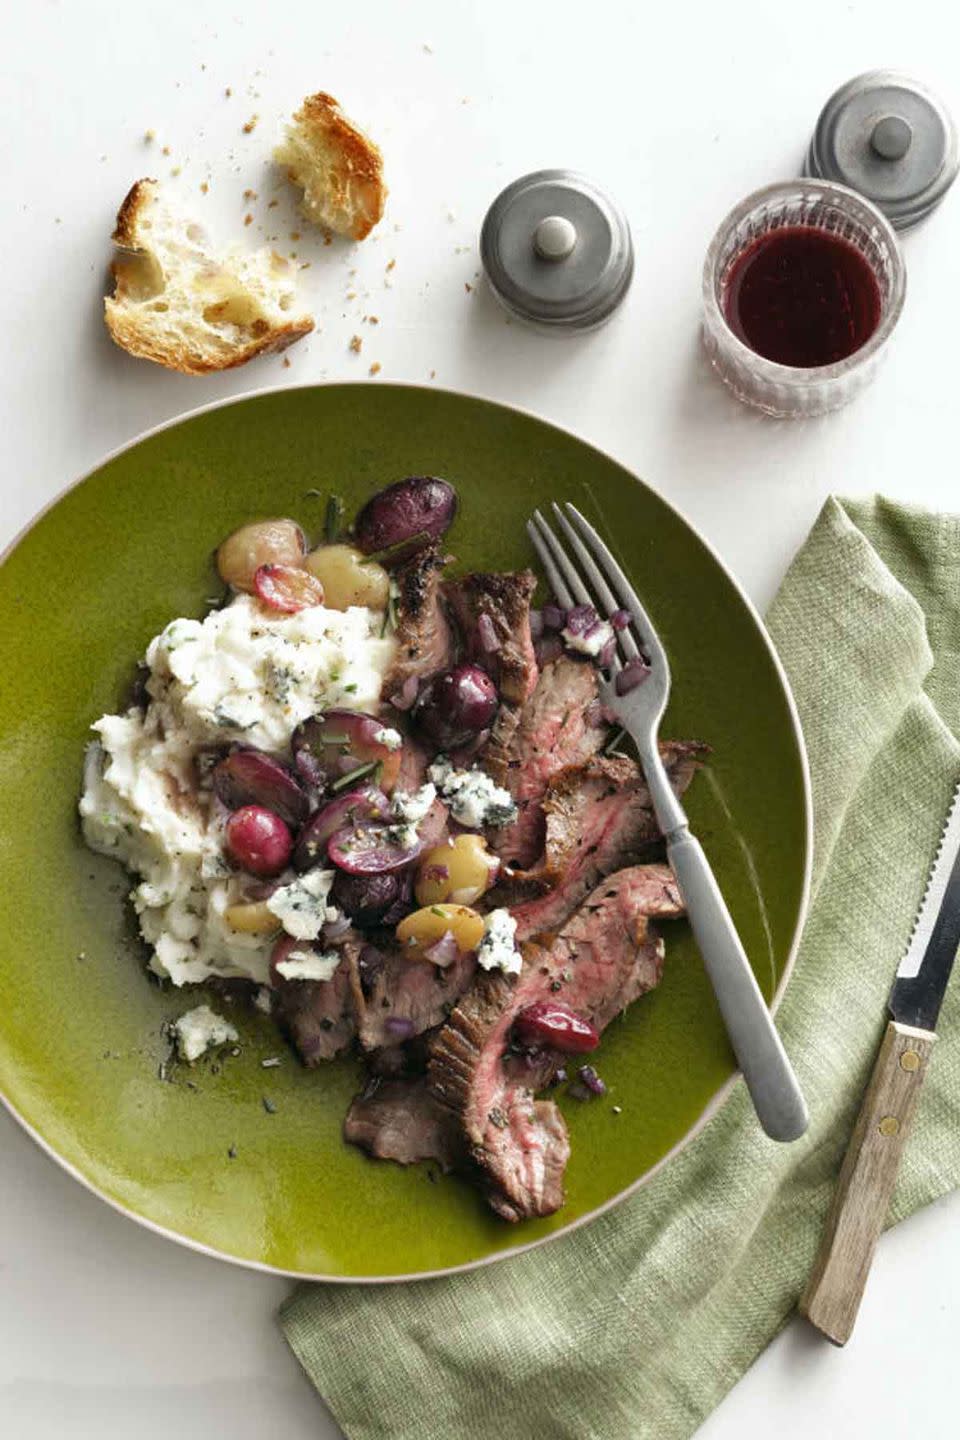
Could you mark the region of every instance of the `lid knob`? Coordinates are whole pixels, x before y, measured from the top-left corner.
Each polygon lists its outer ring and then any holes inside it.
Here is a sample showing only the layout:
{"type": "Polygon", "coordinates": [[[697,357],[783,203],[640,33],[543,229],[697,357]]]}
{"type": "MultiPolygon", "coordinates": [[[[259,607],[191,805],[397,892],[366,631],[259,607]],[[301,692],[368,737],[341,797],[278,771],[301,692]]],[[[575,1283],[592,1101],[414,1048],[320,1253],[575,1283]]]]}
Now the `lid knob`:
{"type": "Polygon", "coordinates": [[[559,261],[567,258],[572,252],[577,242],[577,231],[572,222],[565,217],[557,215],[549,215],[540,220],[535,229],[533,237],[533,244],[536,252],[542,259],[550,261],[559,261]]]}
{"type": "Polygon", "coordinates": [[[875,154],[884,159],[894,161],[902,159],[909,149],[913,136],[912,127],[906,119],[897,115],[887,115],[878,120],[871,133],[870,144],[875,154]]]}

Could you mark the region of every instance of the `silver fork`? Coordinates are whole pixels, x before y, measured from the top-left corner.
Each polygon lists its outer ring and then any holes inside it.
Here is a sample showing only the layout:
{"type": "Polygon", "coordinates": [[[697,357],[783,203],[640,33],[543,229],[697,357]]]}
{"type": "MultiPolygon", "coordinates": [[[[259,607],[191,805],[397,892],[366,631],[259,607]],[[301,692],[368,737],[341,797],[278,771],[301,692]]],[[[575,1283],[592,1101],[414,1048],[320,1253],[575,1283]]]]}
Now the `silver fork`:
{"type": "Polygon", "coordinates": [[[653,626],[630,583],[595,529],[571,503],[562,508],[553,504],[556,519],[580,567],[579,571],[538,510],[528,524],[527,530],[560,605],[591,604],[608,617],[620,608],[629,614],[631,623],[616,632],[616,652],[608,669],[601,671],[600,698],[635,742],[656,815],[696,939],[733,1047],[763,1130],[776,1141],[791,1141],[802,1135],[808,1126],[808,1111],[798,1083],[704,851],[690,830],[687,817],[669,782],[658,748],[658,730],[670,692],[670,672],[666,653],[653,626]],[[580,574],[586,574],[592,594],[580,574]]]}

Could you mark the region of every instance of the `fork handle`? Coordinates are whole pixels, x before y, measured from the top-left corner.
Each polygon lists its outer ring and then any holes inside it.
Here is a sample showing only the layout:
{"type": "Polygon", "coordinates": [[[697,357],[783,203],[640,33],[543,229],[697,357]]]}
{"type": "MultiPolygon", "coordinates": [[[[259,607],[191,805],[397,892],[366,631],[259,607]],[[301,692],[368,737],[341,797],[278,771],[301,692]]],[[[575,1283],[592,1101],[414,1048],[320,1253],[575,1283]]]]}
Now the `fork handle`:
{"type": "Polygon", "coordinates": [[[667,836],[667,853],[687,907],[687,912],[734,1051],[764,1132],[777,1141],[793,1141],[805,1133],[809,1118],[804,1098],[702,846],[684,825],[667,836]]]}

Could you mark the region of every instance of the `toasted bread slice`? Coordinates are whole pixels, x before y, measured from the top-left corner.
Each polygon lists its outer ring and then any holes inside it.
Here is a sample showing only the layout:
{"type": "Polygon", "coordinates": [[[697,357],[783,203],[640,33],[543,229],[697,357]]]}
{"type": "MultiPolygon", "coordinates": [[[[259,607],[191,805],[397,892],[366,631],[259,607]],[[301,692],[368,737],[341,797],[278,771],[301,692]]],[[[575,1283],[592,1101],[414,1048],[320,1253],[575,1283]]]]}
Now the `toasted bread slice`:
{"type": "Polygon", "coordinates": [[[294,270],[290,262],[266,248],[250,252],[214,253],[201,226],[183,213],[174,198],[150,178],[135,182],[119,209],[113,239],[118,250],[112,266],[115,292],[105,299],[105,320],[113,340],[128,352],[186,374],[198,375],[240,366],[261,353],[281,351],[314,329],[312,316],[296,312],[294,270]]]}
{"type": "Polygon", "coordinates": [[[289,180],[303,190],[301,213],[321,228],[362,241],[382,217],[387,191],[383,178],[383,158],[377,146],[344,116],[335,98],[321,92],[306,98],[288,126],[285,139],[274,151],[275,162],[286,167],[289,180]]]}

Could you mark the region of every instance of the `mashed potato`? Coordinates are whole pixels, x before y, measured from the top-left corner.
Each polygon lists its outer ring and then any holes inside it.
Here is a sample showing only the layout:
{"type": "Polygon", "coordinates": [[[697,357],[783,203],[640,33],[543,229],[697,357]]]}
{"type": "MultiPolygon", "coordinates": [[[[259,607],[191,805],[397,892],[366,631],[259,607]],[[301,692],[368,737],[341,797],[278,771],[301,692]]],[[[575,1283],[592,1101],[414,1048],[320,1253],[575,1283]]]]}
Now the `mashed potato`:
{"type": "Polygon", "coordinates": [[[147,647],[149,708],[101,718],[93,727],[99,738],[89,753],[80,808],[85,839],[94,850],[116,857],[141,878],[132,895],[143,937],[153,949],[152,969],[180,986],[220,975],[266,982],[273,937],[235,932],[224,919],[227,908],[241,899],[241,882],[224,862],[221,816],[208,791],[198,786],[196,756],[238,742],[284,758],[295,726],[316,712],[333,707],[375,711],[394,647],[393,639],[382,637],[383,614],[361,608],[336,611],[317,605],[288,616],[267,611],[254,598],[244,595],[202,620],[175,619],[147,647]]]}

